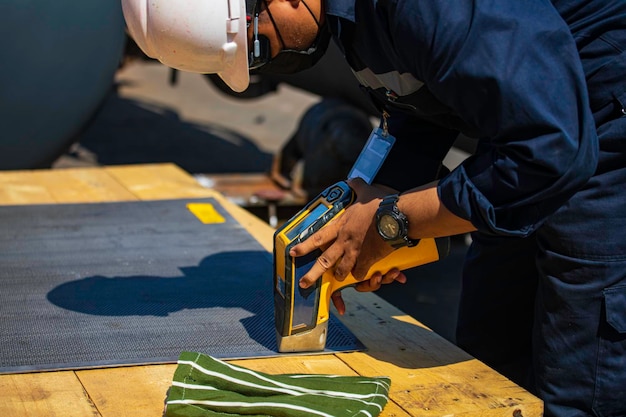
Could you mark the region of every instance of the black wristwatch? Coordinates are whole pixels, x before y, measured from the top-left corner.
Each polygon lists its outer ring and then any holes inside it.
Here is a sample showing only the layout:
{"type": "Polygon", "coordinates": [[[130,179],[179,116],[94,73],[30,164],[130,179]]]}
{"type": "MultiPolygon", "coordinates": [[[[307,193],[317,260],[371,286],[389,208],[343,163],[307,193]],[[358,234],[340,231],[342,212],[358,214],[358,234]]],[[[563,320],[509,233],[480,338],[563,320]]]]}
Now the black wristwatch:
{"type": "Polygon", "coordinates": [[[398,194],[392,194],[383,198],[376,213],[376,224],[379,235],[395,249],[407,246],[411,247],[418,244],[419,239],[413,240],[407,236],[409,227],[407,217],[398,209],[397,204],[399,198],[398,194]]]}

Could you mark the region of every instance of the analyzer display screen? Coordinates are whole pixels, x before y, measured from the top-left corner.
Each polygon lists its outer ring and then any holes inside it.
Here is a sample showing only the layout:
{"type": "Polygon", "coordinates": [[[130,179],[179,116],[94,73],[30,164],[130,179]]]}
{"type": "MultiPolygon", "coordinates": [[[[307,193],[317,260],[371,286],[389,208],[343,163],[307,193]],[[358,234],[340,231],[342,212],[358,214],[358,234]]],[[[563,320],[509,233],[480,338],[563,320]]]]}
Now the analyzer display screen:
{"type": "Polygon", "coordinates": [[[322,216],[328,209],[328,207],[321,203],[316,206],[310,210],[310,212],[306,215],[286,233],[287,238],[291,241],[294,239],[308,227],[316,220],[322,216]]]}

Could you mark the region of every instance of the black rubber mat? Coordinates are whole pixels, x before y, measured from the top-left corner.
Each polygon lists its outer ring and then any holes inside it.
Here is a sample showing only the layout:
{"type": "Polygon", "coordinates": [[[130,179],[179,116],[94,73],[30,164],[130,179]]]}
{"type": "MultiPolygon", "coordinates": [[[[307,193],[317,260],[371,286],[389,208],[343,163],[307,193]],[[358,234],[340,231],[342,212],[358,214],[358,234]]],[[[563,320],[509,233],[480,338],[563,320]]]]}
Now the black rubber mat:
{"type": "MultiPolygon", "coordinates": [[[[198,351],[223,359],[277,356],[273,315],[271,255],[213,199],[87,204],[15,206],[0,207],[0,373],[174,362],[182,350],[198,351]],[[189,202],[209,203],[205,207],[215,209],[205,224],[186,207],[189,202]]],[[[361,350],[365,347],[333,316],[329,325],[327,352],[361,350]]]]}

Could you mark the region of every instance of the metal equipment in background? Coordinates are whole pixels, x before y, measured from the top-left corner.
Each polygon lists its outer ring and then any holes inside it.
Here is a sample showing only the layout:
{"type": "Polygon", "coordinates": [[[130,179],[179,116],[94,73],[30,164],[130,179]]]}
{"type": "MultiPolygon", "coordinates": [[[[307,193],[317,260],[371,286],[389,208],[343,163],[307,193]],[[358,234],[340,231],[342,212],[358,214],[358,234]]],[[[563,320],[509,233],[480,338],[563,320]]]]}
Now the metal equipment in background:
{"type": "Polygon", "coordinates": [[[96,0],[81,2],[65,0],[56,1],[38,0],[3,0],[0,4],[0,49],[3,53],[0,70],[0,170],[46,168],[70,146],[83,127],[87,125],[112,87],[115,73],[122,59],[126,37],[121,5],[118,1],[96,0]]]}

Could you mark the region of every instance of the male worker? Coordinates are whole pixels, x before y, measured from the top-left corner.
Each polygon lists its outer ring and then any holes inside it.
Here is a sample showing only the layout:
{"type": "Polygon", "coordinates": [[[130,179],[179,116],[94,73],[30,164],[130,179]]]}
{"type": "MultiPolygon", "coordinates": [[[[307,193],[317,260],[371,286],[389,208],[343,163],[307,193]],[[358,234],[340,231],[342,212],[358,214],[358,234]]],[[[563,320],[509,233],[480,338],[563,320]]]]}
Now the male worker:
{"type": "MultiPolygon", "coordinates": [[[[249,0],[247,36],[243,38],[238,0],[157,1],[176,14],[171,27],[181,28],[179,34],[167,30],[168,41],[146,40],[159,29],[140,30],[141,23],[150,27],[150,12],[142,22],[129,4],[146,4],[147,0],[123,0],[128,23],[136,39],[168,65],[219,74],[236,91],[248,86],[247,69],[272,72],[300,70],[313,63],[324,45],[324,32],[328,27],[358,78],[381,108],[389,132],[398,139],[373,187],[358,180],[350,182],[359,198],[338,221],[295,248],[294,255],[303,255],[318,246],[325,250],[314,267],[302,278],[301,286],[308,286],[331,266],[339,280],[351,271],[359,278],[375,260],[400,246],[414,244],[417,239],[474,232],[464,271],[457,341],[461,347],[527,387],[543,399],[547,416],[626,416],[626,128],[626,2],[622,0],[433,1],[389,0],[249,0]],[[220,49],[190,47],[189,24],[180,16],[191,15],[203,23],[197,30],[206,30],[219,7],[228,9],[227,43],[215,43],[220,49]],[[477,152],[449,174],[440,163],[459,131],[478,139],[477,152]],[[233,46],[250,48],[243,58],[233,52],[233,46]],[[189,58],[210,60],[202,64],[189,58]]],[[[406,279],[399,271],[361,283],[361,290],[377,289],[381,283],[406,279]]],[[[213,29],[224,32],[224,14],[213,29]]]]}

